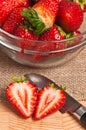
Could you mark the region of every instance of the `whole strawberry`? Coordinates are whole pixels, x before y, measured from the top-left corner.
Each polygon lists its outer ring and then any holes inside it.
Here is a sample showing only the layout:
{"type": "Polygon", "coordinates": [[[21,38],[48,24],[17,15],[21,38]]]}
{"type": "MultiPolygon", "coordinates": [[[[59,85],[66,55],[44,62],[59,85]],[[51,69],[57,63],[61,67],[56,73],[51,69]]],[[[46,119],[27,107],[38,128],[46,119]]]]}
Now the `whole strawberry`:
{"type": "Polygon", "coordinates": [[[11,11],[15,8],[19,6],[26,6],[28,1],[29,0],[0,0],[0,25],[2,25],[5,21],[9,14],[10,12],[11,14],[11,11]]]}
{"type": "MultiPolygon", "coordinates": [[[[66,47],[64,42],[58,42],[61,40],[65,39],[66,33],[62,30],[63,29],[58,26],[55,25],[53,26],[48,30],[46,31],[41,35],[40,34],[39,40],[41,40],[39,46],[38,45],[35,49],[35,51],[44,52],[48,52],[57,50],[61,50],[65,48],[66,47]]],[[[40,61],[45,59],[46,58],[53,55],[52,54],[51,52],[49,55],[40,55],[42,54],[33,55],[33,59],[36,61],[40,61]]],[[[53,53],[56,55],[63,54],[63,52],[61,53],[53,53]]]]}
{"type": "Polygon", "coordinates": [[[61,1],[59,4],[59,8],[56,20],[56,23],[62,27],[65,32],[68,32],[75,31],[79,28],[83,21],[83,12],[79,5],[74,2],[65,1],[61,1]]]}
{"type": "Polygon", "coordinates": [[[21,13],[24,8],[25,7],[16,7],[9,15],[6,20],[2,27],[4,30],[12,34],[14,34],[15,31],[21,22],[22,23],[24,20],[24,18],[21,14],[21,13]]]}
{"type": "Polygon", "coordinates": [[[44,33],[40,35],[39,40],[47,41],[52,40],[63,40],[64,39],[66,34],[62,29],[62,28],[56,25],[53,25],[50,29],[44,32],[44,33]]]}
{"type": "Polygon", "coordinates": [[[53,0],[55,1],[51,0],[40,0],[40,1],[33,5],[32,8],[30,8],[23,10],[22,15],[27,19],[31,26],[34,31],[35,34],[41,34],[48,28],[52,27],[55,21],[58,10],[58,2],[59,4],[58,0],[53,0]]]}
{"type": "Polygon", "coordinates": [[[38,40],[39,36],[40,35],[34,35],[34,33],[30,30],[28,30],[26,26],[21,27],[20,25],[15,32],[15,35],[22,38],[25,38],[21,40],[22,41],[17,44],[21,44],[20,45],[22,49],[23,52],[24,50],[25,49],[33,49],[35,45],[35,42],[29,40],[38,40]]]}
{"type": "Polygon", "coordinates": [[[15,32],[15,35],[21,37],[21,38],[25,38],[31,40],[38,40],[39,36],[40,35],[34,35],[33,31],[29,30],[26,26],[22,26],[22,25],[18,27],[15,32]]]}
{"type": "Polygon", "coordinates": [[[86,12],[86,4],[85,2],[84,9],[83,11],[86,12]]]}
{"type": "Polygon", "coordinates": [[[75,2],[80,5],[80,6],[84,13],[85,11],[86,13],[86,0],[73,0],[71,1],[75,2]]]}
{"type": "Polygon", "coordinates": [[[31,0],[34,2],[32,3],[36,3],[41,0],[31,0]]]}

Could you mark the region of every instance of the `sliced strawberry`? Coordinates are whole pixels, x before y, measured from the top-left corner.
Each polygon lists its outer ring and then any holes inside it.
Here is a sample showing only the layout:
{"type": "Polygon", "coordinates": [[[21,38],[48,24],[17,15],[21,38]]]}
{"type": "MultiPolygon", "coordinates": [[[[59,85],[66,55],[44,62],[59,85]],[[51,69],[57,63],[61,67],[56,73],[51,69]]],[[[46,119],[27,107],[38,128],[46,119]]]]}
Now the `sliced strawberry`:
{"type": "Polygon", "coordinates": [[[34,114],[34,119],[38,119],[36,120],[41,119],[43,118],[51,113],[53,113],[55,111],[59,110],[64,104],[66,100],[65,92],[63,90],[57,89],[54,87],[54,88],[50,86],[47,86],[45,87],[39,91],[38,96],[38,98],[36,108],[34,114]]]}
{"type": "Polygon", "coordinates": [[[26,118],[31,116],[33,114],[36,103],[37,97],[37,87],[33,84],[27,81],[23,81],[25,82],[14,82],[10,84],[9,85],[6,90],[6,95],[11,104],[15,107],[22,116],[26,118]]]}

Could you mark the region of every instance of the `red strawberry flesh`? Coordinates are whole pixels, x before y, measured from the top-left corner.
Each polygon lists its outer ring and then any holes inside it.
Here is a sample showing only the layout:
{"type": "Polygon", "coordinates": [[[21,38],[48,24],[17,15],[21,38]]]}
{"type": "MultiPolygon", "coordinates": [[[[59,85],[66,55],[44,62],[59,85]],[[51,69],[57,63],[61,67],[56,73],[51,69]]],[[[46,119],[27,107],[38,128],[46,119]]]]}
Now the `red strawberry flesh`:
{"type": "Polygon", "coordinates": [[[60,109],[64,104],[66,99],[66,97],[64,91],[60,90],[56,90],[56,89],[49,87],[51,86],[47,86],[45,87],[39,91],[38,96],[38,98],[35,112],[34,113],[34,119],[41,119],[53,112],[60,109]]]}
{"type": "Polygon", "coordinates": [[[36,86],[28,82],[25,82],[21,83],[12,83],[7,87],[6,91],[6,95],[11,104],[15,107],[22,116],[26,118],[31,116],[32,115],[36,104],[37,96],[37,90],[36,86]]]}

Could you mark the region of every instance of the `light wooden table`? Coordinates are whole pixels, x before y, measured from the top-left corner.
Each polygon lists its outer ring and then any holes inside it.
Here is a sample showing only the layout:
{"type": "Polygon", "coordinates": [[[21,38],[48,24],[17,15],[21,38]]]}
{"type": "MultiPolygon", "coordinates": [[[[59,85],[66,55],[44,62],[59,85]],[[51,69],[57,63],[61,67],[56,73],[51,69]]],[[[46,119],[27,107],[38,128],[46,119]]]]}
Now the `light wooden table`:
{"type": "MultiPolygon", "coordinates": [[[[19,114],[15,111],[16,110],[12,108],[8,102],[4,102],[0,103],[0,130],[86,130],[86,127],[85,127],[81,124],[80,123],[78,120],[71,115],[66,113],[64,114],[63,114],[58,111],[50,115],[43,119],[38,121],[34,121],[32,118],[24,119],[18,115],[19,114]]],[[[86,106],[86,101],[85,101],[80,102],[86,106]]]]}

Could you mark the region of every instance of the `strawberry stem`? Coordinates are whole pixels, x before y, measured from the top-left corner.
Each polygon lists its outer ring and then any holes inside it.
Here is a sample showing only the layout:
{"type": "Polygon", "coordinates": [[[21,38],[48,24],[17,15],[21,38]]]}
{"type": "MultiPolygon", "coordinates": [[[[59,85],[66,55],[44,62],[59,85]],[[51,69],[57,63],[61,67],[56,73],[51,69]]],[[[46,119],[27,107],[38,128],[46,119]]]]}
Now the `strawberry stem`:
{"type": "Polygon", "coordinates": [[[58,88],[56,88],[54,83],[51,83],[50,86],[51,88],[56,89],[58,88]]]}
{"type": "Polygon", "coordinates": [[[22,76],[18,77],[18,78],[15,76],[14,75],[12,79],[14,82],[21,83],[19,82],[29,81],[29,78],[22,78],[22,76]]]}
{"type": "Polygon", "coordinates": [[[53,83],[52,82],[49,86],[53,89],[57,90],[61,90],[65,91],[66,90],[66,86],[63,87],[61,84],[59,88],[55,87],[55,84],[53,83]]]}
{"type": "Polygon", "coordinates": [[[62,28],[59,26],[58,27],[59,32],[60,30],[60,34],[64,36],[65,38],[66,36],[66,32],[64,32],[62,28]]]}
{"type": "Polygon", "coordinates": [[[23,15],[25,19],[28,20],[28,25],[29,29],[34,31],[34,34],[38,34],[36,35],[41,34],[46,30],[45,25],[38,16],[37,12],[32,8],[30,7],[28,8],[24,8],[22,12],[22,17],[23,15]]]}
{"type": "Polygon", "coordinates": [[[66,90],[66,86],[62,87],[64,86],[60,85],[60,90],[66,91],[64,90],[66,90]]]}

